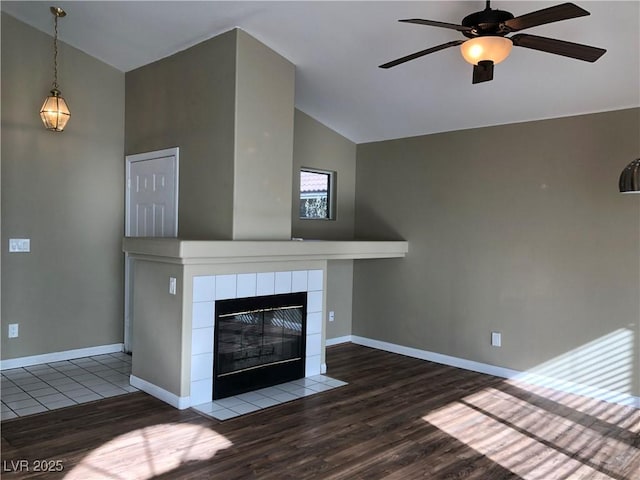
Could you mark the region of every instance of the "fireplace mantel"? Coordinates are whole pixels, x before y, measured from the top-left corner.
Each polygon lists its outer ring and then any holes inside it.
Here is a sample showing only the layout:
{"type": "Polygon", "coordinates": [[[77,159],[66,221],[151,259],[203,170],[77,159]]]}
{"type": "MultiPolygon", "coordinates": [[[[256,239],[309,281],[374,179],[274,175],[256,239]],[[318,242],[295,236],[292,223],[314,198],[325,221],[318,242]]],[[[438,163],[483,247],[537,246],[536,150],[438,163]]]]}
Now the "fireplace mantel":
{"type": "Polygon", "coordinates": [[[157,260],[165,263],[192,264],[233,263],[281,261],[359,259],[394,258],[405,257],[408,251],[408,241],[363,241],[359,240],[347,241],[301,240],[243,240],[223,241],[189,240],[170,238],[136,238],[130,237],[123,240],[123,250],[130,256],[150,261],[157,260]]]}

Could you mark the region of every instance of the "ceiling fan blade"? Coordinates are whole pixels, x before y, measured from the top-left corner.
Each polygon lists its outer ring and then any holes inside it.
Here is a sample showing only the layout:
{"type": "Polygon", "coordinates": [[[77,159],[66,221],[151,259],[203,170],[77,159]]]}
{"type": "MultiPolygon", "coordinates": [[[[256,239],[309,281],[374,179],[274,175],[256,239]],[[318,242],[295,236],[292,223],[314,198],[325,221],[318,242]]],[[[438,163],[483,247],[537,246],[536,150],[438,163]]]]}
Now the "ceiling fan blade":
{"type": "Polygon", "coordinates": [[[600,58],[606,51],[605,49],[554,39],[526,34],[519,34],[509,37],[514,45],[572,58],[589,62],[594,62],[600,58]]]}
{"type": "Polygon", "coordinates": [[[411,23],[430,26],[452,29],[460,31],[469,31],[473,29],[467,26],[436,21],[421,19],[403,19],[399,22],[411,23]]]}
{"type": "Polygon", "coordinates": [[[590,15],[589,12],[572,3],[566,3],[555,6],[536,11],[505,21],[505,25],[512,31],[518,31],[536,26],[578,17],[590,15]]]}
{"type": "Polygon", "coordinates": [[[464,40],[456,40],[420,51],[397,59],[381,65],[380,64],[379,68],[387,69],[428,54],[432,53],[448,48],[460,45],[460,44],[464,43],[464,40]]]}
{"type": "Polygon", "coordinates": [[[475,84],[493,80],[494,65],[493,61],[481,61],[476,65],[474,65],[472,83],[475,84]]]}

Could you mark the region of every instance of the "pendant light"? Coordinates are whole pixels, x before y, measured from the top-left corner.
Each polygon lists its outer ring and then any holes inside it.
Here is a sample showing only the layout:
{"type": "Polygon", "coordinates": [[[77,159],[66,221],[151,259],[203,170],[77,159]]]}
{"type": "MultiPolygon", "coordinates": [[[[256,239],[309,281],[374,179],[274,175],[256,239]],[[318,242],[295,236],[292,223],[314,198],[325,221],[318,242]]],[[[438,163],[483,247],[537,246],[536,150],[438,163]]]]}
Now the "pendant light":
{"type": "Polygon", "coordinates": [[[58,88],[57,77],[57,63],[58,47],[57,43],[58,35],[58,19],[62,17],[66,16],[66,12],[61,8],[51,6],[50,10],[54,17],[54,76],[53,87],[49,95],[45,100],[40,112],[41,119],[48,130],[59,132],[63,131],[70,117],[70,112],[67,105],[58,88]]]}
{"type": "Polygon", "coordinates": [[[619,184],[619,191],[622,193],[640,193],[640,157],[627,165],[620,175],[619,184]]]}

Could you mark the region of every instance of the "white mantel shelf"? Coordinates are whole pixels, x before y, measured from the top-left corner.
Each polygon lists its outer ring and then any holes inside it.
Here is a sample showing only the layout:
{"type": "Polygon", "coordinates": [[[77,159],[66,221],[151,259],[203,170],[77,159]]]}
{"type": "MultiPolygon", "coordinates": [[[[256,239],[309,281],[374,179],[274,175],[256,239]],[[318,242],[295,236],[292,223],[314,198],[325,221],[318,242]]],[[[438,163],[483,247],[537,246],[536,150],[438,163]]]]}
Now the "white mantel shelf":
{"type": "Polygon", "coordinates": [[[171,238],[141,238],[129,237],[123,239],[123,249],[130,257],[168,263],[191,264],[263,262],[276,261],[361,259],[404,258],[408,252],[408,241],[370,241],[278,240],[247,240],[219,241],[187,240],[171,238]]]}

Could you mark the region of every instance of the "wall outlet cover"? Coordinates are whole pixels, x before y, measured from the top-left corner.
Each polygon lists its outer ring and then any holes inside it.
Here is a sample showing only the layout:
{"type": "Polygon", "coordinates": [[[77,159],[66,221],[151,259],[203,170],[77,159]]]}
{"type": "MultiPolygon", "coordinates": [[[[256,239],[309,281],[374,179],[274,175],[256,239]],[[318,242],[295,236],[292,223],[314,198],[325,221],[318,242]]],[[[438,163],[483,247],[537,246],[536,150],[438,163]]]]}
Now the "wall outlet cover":
{"type": "Polygon", "coordinates": [[[8,338],[17,338],[19,335],[19,324],[9,324],[8,327],[8,338]]]}

